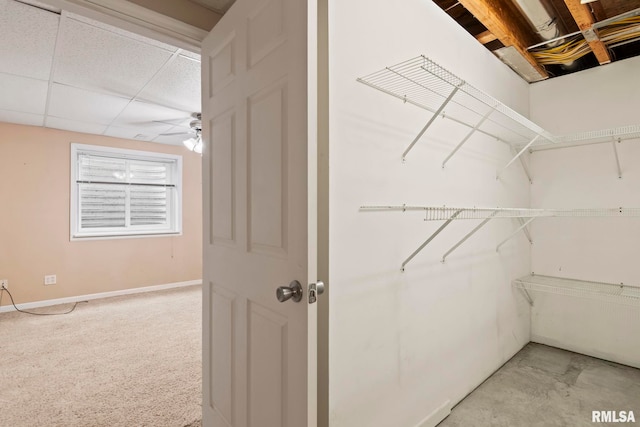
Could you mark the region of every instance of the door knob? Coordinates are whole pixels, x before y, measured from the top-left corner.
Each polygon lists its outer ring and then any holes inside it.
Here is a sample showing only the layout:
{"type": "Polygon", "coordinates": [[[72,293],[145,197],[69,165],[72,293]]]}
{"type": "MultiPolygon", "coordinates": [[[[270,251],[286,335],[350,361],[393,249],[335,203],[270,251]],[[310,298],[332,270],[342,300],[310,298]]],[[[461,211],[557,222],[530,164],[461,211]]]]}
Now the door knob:
{"type": "Polygon", "coordinates": [[[294,302],[300,302],[303,295],[303,291],[302,286],[297,280],[293,280],[289,286],[282,286],[277,288],[276,293],[277,298],[279,302],[284,302],[292,298],[294,302]]]}

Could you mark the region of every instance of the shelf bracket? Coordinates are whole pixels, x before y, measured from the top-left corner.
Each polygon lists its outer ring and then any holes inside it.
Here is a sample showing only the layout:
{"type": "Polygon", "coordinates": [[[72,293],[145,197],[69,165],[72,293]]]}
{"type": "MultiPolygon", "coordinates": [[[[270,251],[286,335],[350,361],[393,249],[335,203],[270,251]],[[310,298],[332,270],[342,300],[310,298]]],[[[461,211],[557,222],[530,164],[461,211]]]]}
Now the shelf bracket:
{"type": "MultiPolygon", "coordinates": [[[[531,184],[532,184],[532,180],[531,175],[524,159],[521,155],[518,158],[527,177],[530,183],[531,184]]],[[[517,155],[517,151],[512,145],[512,151],[514,155],[517,155]]]]}
{"type": "Polygon", "coordinates": [[[485,219],[477,226],[457,243],[442,256],[441,262],[444,263],[447,256],[449,255],[462,244],[491,220],[498,212],[496,209],[489,217],[485,219]]]}
{"type": "Polygon", "coordinates": [[[499,171],[495,179],[499,179],[501,174],[516,160],[534,143],[537,141],[540,136],[541,135],[536,135],[533,139],[518,152],[511,160],[508,164],[499,171]]]}
{"type": "Polygon", "coordinates": [[[496,107],[492,107],[481,119],[476,125],[472,127],[468,133],[463,139],[445,159],[442,164],[442,168],[444,168],[446,164],[454,155],[466,142],[478,129],[495,110],[496,107]]]}
{"type": "Polygon", "coordinates": [[[403,153],[402,156],[403,163],[406,157],[409,152],[430,126],[441,113],[446,106],[451,100],[457,92],[461,86],[456,86],[441,106],[437,109],[433,115],[411,143],[403,153]]]}
{"type": "Polygon", "coordinates": [[[499,251],[500,247],[516,235],[522,230],[526,228],[526,226],[536,219],[536,217],[532,217],[525,222],[516,230],[510,235],[496,246],[496,252],[499,251]]]}
{"type": "Polygon", "coordinates": [[[533,306],[534,304],[533,300],[531,297],[531,296],[528,291],[524,288],[520,288],[520,290],[521,290],[530,306],[533,306]]]}
{"type": "Polygon", "coordinates": [[[404,272],[406,264],[409,262],[423,249],[442,231],[461,213],[465,210],[463,209],[459,209],[454,212],[449,219],[445,221],[445,223],[438,228],[426,241],[417,249],[402,263],[401,270],[404,272]]]}
{"type": "Polygon", "coordinates": [[[616,162],[618,174],[618,178],[621,179],[622,175],[620,163],[617,148],[616,143],[620,143],[622,139],[618,138],[617,141],[612,141],[612,144],[616,162]]]}
{"type": "MultiPolygon", "coordinates": [[[[530,244],[533,244],[532,238],[530,233],[526,226],[522,229],[524,233],[529,241],[530,244]]],[[[521,226],[522,225],[524,224],[524,220],[521,218],[517,218],[517,219],[521,226]]]]}

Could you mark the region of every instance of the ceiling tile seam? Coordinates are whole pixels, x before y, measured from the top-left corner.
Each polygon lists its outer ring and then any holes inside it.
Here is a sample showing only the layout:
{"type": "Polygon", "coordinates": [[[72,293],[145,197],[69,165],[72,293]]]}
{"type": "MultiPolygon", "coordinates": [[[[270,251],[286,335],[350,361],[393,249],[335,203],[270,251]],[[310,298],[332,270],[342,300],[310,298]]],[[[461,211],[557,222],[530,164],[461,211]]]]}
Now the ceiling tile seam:
{"type": "Polygon", "coordinates": [[[62,31],[62,27],[67,18],[63,13],[58,20],[58,28],[56,33],[56,37],[51,67],[49,77],[45,107],[44,113],[43,126],[46,127],[47,125],[47,118],[51,102],[51,98],[52,90],[54,82],[54,77],[57,63],[57,59],[60,49],[60,35],[62,31]]]}
{"type": "Polygon", "coordinates": [[[35,80],[41,82],[47,82],[50,80],[48,79],[42,79],[35,77],[28,77],[22,74],[17,74],[5,72],[0,71],[0,76],[5,75],[3,76],[8,76],[21,78],[29,80],[35,80]]]}
{"type": "Polygon", "coordinates": [[[188,60],[199,63],[201,63],[201,59],[198,59],[187,56],[183,54],[179,54],[180,58],[188,60]]]}
{"type": "MultiPolygon", "coordinates": [[[[35,113],[21,111],[5,109],[4,108],[0,108],[0,112],[14,113],[27,115],[34,116],[42,117],[43,115],[35,113]]],[[[4,123],[8,123],[10,122],[6,122],[4,123]]]]}
{"type": "MultiPolygon", "coordinates": [[[[143,40],[141,39],[145,36],[138,36],[141,38],[139,39],[132,37],[130,37],[122,33],[116,31],[110,30],[107,28],[92,24],[91,23],[76,19],[70,16],[66,18],[82,24],[87,25],[93,28],[105,31],[110,33],[127,39],[128,40],[137,42],[142,43],[148,46],[160,49],[166,52],[171,52],[173,53],[171,49],[167,49],[167,48],[156,45],[143,40]]],[[[62,15],[66,15],[65,11],[63,11],[62,15]]]]}
{"type": "Polygon", "coordinates": [[[178,48],[172,54],[160,67],[149,79],[142,87],[129,101],[125,106],[113,119],[107,126],[105,130],[102,134],[104,135],[109,129],[117,120],[128,107],[134,102],[139,99],[139,95],[156,79],[159,74],[167,68],[170,64],[174,62],[179,55],[182,49],[178,48]]]}

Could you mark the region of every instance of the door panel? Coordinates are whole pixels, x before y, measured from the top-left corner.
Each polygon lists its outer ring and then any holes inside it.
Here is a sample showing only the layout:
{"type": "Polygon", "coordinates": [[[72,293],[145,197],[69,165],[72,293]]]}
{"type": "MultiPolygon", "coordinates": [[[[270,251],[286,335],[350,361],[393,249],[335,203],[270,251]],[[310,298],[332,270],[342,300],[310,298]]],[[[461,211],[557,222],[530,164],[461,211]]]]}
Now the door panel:
{"type": "Polygon", "coordinates": [[[211,211],[211,243],[235,244],[235,190],[235,151],[236,147],[235,140],[235,112],[226,112],[210,121],[210,145],[211,195],[211,203],[209,207],[211,211]]]}
{"type": "Polygon", "coordinates": [[[249,359],[248,374],[250,427],[269,426],[283,426],[286,412],[286,405],[287,369],[287,318],[256,303],[249,302],[249,359]]]}
{"type": "Polygon", "coordinates": [[[315,212],[315,190],[309,191],[308,183],[317,181],[307,165],[316,163],[315,142],[309,133],[307,70],[307,2],[298,0],[237,0],[205,40],[202,47],[203,109],[203,183],[205,240],[204,244],[203,331],[203,425],[233,427],[299,427],[315,425],[315,351],[316,327],[316,306],[308,304],[307,284],[315,281],[316,264],[314,247],[316,228],[315,212]],[[277,287],[286,286],[294,279],[304,285],[303,301],[278,303],[275,293],[277,287]]]}
{"type": "Polygon", "coordinates": [[[250,178],[248,202],[249,216],[248,240],[250,251],[285,256],[287,252],[286,248],[288,231],[287,210],[288,210],[287,189],[288,154],[286,136],[286,123],[287,105],[286,82],[278,82],[277,84],[267,88],[250,97],[248,103],[249,128],[248,141],[249,172],[250,178]]]}

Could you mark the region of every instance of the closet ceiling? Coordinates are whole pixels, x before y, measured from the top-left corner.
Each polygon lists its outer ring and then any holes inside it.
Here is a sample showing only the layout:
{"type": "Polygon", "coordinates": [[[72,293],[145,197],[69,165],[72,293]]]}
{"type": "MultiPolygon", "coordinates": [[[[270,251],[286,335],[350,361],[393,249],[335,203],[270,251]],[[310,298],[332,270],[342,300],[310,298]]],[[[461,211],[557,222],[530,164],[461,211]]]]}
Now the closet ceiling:
{"type": "Polygon", "coordinates": [[[64,11],[44,9],[13,0],[0,0],[0,121],[39,126],[124,138],[180,145],[186,136],[164,136],[160,134],[188,131],[192,112],[200,112],[200,59],[199,55],[88,19],[64,11]]]}
{"type": "Polygon", "coordinates": [[[440,7],[488,49],[510,66],[527,81],[532,82],[580,71],[589,68],[603,65],[640,54],[640,0],[441,0],[433,0],[440,7]]]}

